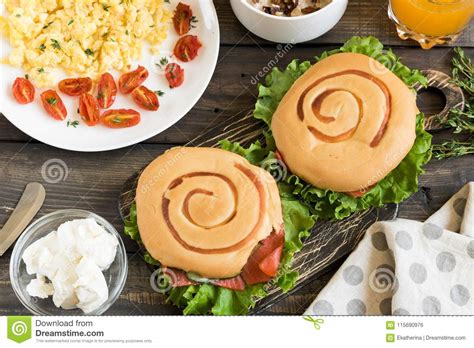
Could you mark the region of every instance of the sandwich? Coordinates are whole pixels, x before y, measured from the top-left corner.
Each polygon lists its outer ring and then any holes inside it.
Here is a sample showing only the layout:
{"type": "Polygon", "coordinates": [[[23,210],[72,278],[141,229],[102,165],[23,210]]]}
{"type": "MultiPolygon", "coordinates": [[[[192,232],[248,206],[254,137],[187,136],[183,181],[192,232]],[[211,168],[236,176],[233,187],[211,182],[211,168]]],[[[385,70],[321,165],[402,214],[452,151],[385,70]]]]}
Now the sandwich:
{"type": "Polygon", "coordinates": [[[348,52],[333,55],[315,64],[298,79],[284,96],[272,117],[271,128],[279,155],[290,171],[315,187],[346,193],[353,196],[361,196],[400,164],[413,146],[416,136],[416,117],[419,113],[416,103],[416,98],[407,85],[382,64],[372,58],[362,54],[348,52]]]}
{"type": "Polygon", "coordinates": [[[276,181],[265,169],[250,164],[248,160],[234,153],[216,148],[177,147],[169,150],[149,164],[140,175],[136,191],[135,203],[124,231],[144,248],[146,261],[157,266],[158,278],[167,280],[154,285],[156,290],[168,294],[170,300],[184,309],[184,314],[245,314],[254,304],[255,298],[265,293],[265,286],[272,282],[278,282],[283,290],[292,287],[295,279],[288,266],[296,245],[301,245],[299,233],[308,234],[314,222],[308,211],[295,198],[292,203],[287,199],[282,203],[276,181]],[[304,226],[302,230],[295,235],[295,226],[304,226]],[[291,212],[291,218],[283,218],[284,213],[291,212]],[[293,225],[291,219],[298,219],[298,225],[293,225]]]}
{"type": "Polygon", "coordinates": [[[145,169],[139,178],[136,195],[137,221],[141,239],[146,249],[161,265],[189,273],[194,273],[204,278],[210,279],[212,283],[236,290],[243,290],[246,284],[253,285],[261,279],[265,282],[276,274],[283,246],[284,236],[281,204],[276,183],[269,173],[263,169],[252,165],[242,157],[220,149],[208,148],[173,148],[157,158],[145,169]],[[271,245],[256,261],[254,249],[261,241],[260,251],[266,246],[271,245]],[[154,180],[159,173],[165,171],[168,166],[167,175],[159,180],[154,180]],[[256,265],[248,262],[252,253],[251,261],[258,262],[257,269],[253,269],[256,265]],[[167,165],[174,159],[180,157],[173,165],[167,165]]]}
{"type": "Polygon", "coordinates": [[[285,70],[273,69],[259,89],[259,95],[253,115],[267,125],[265,146],[258,142],[249,147],[245,148],[236,143],[224,142],[222,147],[253,159],[258,152],[260,164],[273,160],[279,163],[271,169],[286,173],[279,184],[280,189],[290,192],[309,207],[316,218],[325,219],[343,219],[358,211],[403,201],[418,190],[418,177],[431,157],[431,135],[425,131],[423,114],[417,109],[415,85],[426,86],[427,80],[419,71],[405,66],[391,50],[386,50],[378,40],[372,37],[353,37],[339,49],[323,53],[314,64],[308,61],[293,60],[285,70]]]}

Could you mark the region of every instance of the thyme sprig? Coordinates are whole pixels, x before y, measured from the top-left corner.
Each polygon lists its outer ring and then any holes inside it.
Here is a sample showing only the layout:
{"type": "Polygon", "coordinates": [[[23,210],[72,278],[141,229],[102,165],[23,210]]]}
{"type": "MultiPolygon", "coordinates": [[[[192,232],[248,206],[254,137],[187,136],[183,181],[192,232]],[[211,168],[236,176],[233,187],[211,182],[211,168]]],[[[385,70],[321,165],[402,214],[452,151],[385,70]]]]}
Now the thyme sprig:
{"type": "Polygon", "coordinates": [[[460,87],[467,96],[467,100],[464,109],[456,108],[451,110],[447,119],[438,121],[447,128],[452,129],[454,134],[466,134],[470,135],[466,141],[460,141],[455,139],[444,142],[440,144],[434,144],[432,148],[434,156],[438,159],[442,159],[462,156],[470,154],[474,154],[474,69],[471,60],[460,47],[454,48],[454,56],[452,60],[452,78],[451,82],[460,87]]]}
{"type": "Polygon", "coordinates": [[[458,47],[454,48],[455,55],[452,60],[453,69],[452,70],[452,75],[453,77],[452,82],[460,87],[472,98],[474,95],[474,68],[472,64],[471,60],[465,53],[462,48],[458,47]]]}
{"type": "Polygon", "coordinates": [[[451,140],[440,144],[433,144],[433,151],[437,159],[443,159],[453,157],[457,157],[466,155],[470,154],[474,154],[474,137],[471,137],[466,141],[451,140]]]}

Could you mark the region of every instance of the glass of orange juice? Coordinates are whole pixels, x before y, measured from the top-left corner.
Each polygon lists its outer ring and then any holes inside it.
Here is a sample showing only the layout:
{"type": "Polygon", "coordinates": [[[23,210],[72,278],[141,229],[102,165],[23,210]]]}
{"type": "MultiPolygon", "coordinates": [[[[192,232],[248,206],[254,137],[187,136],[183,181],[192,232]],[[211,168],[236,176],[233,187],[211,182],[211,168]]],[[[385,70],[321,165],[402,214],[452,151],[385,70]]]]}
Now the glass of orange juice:
{"type": "Polygon", "coordinates": [[[449,43],[455,41],[466,26],[468,26],[474,11],[474,0],[390,0],[388,12],[390,18],[396,25],[399,37],[403,39],[413,39],[419,42],[423,49],[429,49],[435,45],[449,43]]]}

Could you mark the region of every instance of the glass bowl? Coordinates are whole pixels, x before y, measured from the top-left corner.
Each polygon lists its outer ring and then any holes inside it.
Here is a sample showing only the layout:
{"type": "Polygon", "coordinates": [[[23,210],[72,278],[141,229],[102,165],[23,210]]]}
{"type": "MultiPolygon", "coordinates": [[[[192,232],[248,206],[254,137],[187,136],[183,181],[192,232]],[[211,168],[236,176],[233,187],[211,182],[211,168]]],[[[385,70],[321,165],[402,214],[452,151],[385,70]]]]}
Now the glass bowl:
{"type": "Polygon", "coordinates": [[[70,209],[66,210],[60,210],[46,215],[32,223],[23,233],[17,241],[13,250],[10,262],[10,278],[13,289],[16,295],[23,305],[35,315],[69,315],[78,316],[87,315],[80,309],[76,309],[66,310],[55,306],[51,297],[43,299],[32,297],[27,293],[26,288],[29,283],[35,276],[27,273],[25,264],[21,257],[27,247],[39,239],[56,230],[62,223],[76,219],[92,218],[108,232],[117,238],[118,244],[116,256],[111,266],[108,270],[103,272],[109,291],[109,296],[107,301],[94,311],[87,314],[88,316],[101,315],[110,308],[117,299],[122,291],[127,278],[128,268],[128,263],[126,251],[122,240],[119,234],[111,224],[101,217],[93,213],[83,210],[70,209]]]}

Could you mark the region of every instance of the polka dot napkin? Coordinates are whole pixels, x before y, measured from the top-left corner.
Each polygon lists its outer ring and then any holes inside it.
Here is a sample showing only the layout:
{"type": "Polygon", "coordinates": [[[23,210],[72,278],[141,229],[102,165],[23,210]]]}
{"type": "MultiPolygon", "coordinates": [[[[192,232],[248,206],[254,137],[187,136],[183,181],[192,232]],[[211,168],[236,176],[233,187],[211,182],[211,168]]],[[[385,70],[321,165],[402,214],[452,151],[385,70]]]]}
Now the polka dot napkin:
{"type": "Polygon", "coordinates": [[[423,223],[404,219],[375,223],[368,230],[362,241],[304,314],[316,315],[474,315],[474,182],[466,185],[456,194],[438,211],[423,223]]]}

